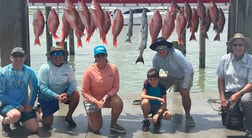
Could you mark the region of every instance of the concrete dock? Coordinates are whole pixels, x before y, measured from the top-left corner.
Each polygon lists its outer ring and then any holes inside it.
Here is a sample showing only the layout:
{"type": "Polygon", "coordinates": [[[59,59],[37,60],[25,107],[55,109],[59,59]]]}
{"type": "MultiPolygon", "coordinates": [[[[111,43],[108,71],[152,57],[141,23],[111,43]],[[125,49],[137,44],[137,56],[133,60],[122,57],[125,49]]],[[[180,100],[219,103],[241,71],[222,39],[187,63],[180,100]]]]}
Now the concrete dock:
{"type": "Polygon", "coordinates": [[[124,108],[122,113],[118,121],[119,124],[126,128],[127,134],[121,134],[111,133],[109,129],[110,123],[110,113],[111,109],[102,109],[103,117],[103,126],[99,134],[95,134],[89,131],[88,128],[87,116],[82,103],[82,96],[76,111],[75,110],[73,118],[77,124],[77,128],[69,128],[67,123],[64,121],[64,117],[68,109],[66,105],[61,104],[60,107],[61,109],[57,112],[55,114],[54,122],[51,129],[47,129],[42,127],[40,122],[40,128],[38,134],[30,134],[22,127],[18,128],[12,127],[12,138],[36,138],[43,137],[66,138],[70,137],[79,138],[100,138],[111,137],[134,138],[161,138],[165,137],[174,138],[203,138],[207,137],[220,138],[240,138],[245,136],[245,132],[237,130],[233,130],[227,129],[222,125],[221,118],[217,111],[214,111],[213,108],[218,109],[220,105],[218,104],[213,104],[213,107],[207,102],[209,98],[218,99],[218,93],[211,92],[191,93],[192,103],[191,113],[195,121],[196,125],[195,127],[187,128],[185,125],[185,119],[184,112],[183,108],[181,104],[181,97],[179,93],[175,92],[167,92],[167,101],[169,110],[172,112],[172,118],[170,121],[162,120],[161,130],[159,134],[152,133],[153,126],[151,123],[150,131],[146,132],[142,132],[142,123],[143,117],[140,105],[132,105],[133,101],[140,98],[140,94],[136,93],[124,94],[119,93],[124,102],[124,108]]]}

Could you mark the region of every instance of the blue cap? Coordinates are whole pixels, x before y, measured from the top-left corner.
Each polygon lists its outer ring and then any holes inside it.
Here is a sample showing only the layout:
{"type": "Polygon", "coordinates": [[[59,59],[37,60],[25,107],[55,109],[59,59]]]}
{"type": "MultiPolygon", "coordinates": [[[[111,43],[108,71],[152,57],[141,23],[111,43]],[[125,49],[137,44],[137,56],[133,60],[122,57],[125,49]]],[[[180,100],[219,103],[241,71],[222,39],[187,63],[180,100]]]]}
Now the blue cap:
{"type": "Polygon", "coordinates": [[[107,50],[106,50],[105,46],[101,45],[99,45],[95,47],[94,50],[94,56],[96,56],[96,55],[101,53],[106,54],[107,54],[107,50]]]}

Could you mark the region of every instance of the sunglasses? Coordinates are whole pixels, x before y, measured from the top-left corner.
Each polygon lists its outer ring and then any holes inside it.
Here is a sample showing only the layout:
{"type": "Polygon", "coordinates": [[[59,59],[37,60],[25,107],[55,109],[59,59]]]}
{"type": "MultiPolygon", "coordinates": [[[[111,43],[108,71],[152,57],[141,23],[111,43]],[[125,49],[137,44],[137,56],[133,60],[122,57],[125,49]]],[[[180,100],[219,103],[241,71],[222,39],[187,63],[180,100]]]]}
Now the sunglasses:
{"type": "Polygon", "coordinates": [[[97,58],[105,57],[107,55],[103,53],[101,53],[94,56],[97,58]]]}
{"type": "Polygon", "coordinates": [[[242,43],[233,43],[232,46],[235,47],[239,46],[240,47],[244,46],[244,44],[242,43]]]}
{"type": "Polygon", "coordinates": [[[161,51],[166,49],[167,46],[160,46],[162,47],[158,47],[154,50],[158,51],[161,51]]]}
{"type": "Polygon", "coordinates": [[[13,54],[12,56],[15,58],[23,58],[24,56],[24,54],[13,54]]]}
{"type": "Polygon", "coordinates": [[[62,51],[55,51],[57,52],[52,52],[51,55],[54,56],[63,56],[64,54],[64,52],[62,51]]]}

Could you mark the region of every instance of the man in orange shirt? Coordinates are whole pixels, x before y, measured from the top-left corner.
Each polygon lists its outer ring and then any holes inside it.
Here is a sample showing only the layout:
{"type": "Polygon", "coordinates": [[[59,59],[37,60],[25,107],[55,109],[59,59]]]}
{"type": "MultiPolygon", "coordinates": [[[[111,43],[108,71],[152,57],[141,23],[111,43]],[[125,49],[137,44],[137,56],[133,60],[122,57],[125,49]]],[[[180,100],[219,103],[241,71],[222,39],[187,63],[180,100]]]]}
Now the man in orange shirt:
{"type": "Polygon", "coordinates": [[[121,98],[116,94],[119,90],[119,74],[118,69],[116,65],[108,62],[107,57],[107,51],[105,47],[101,45],[94,48],[94,53],[95,63],[88,67],[84,73],[82,80],[82,85],[81,87],[82,95],[84,98],[84,106],[86,110],[88,117],[89,127],[93,132],[98,133],[101,128],[103,124],[101,112],[101,108],[112,108],[111,113],[111,123],[110,130],[115,132],[122,133],[126,133],[125,129],[117,123],[118,118],[123,110],[123,102],[121,98]]]}

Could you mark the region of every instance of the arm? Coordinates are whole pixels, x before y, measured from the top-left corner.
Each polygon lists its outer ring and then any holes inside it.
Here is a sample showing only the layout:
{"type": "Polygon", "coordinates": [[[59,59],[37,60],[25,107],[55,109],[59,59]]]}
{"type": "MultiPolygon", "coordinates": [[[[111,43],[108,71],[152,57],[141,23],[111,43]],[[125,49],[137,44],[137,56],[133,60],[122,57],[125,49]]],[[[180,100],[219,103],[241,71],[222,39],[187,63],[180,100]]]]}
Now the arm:
{"type": "Polygon", "coordinates": [[[249,83],[245,85],[242,89],[231,96],[230,99],[231,102],[237,102],[242,95],[243,94],[249,92],[252,88],[252,83],[249,83]]]}
{"type": "Polygon", "coordinates": [[[92,96],[91,91],[91,80],[90,75],[89,77],[90,71],[91,69],[89,68],[87,69],[86,70],[83,75],[81,86],[81,91],[82,95],[84,98],[84,100],[95,104],[97,105],[99,101],[94,97],[92,96]]]}
{"type": "Polygon", "coordinates": [[[150,96],[146,94],[147,92],[147,91],[144,87],[141,94],[141,99],[146,99],[153,100],[157,100],[161,102],[163,105],[165,102],[163,98],[156,97],[154,96],[150,96]]]}
{"type": "Polygon", "coordinates": [[[31,73],[31,77],[29,79],[29,85],[28,83],[30,90],[31,94],[29,95],[31,95],[29,101],[29,105],[32,107],[34,104],[37,97],[38,91],[38,81],[34,71],[32,69],[31,73]]]}
{"type": "Polygon", "coordinates": [[[49,85],[49,68],[48,66],[44,64],[45,65],[42,65],[40,69],[38,75],[39,73],[39,87],[40,91],[39,92],[44,94],[55,98],[56,100],[58,95],[58,94],[51,90],[48,85],[49,85]]]}
{"type": "Polygon", "coordinates": [[[153,117],[153,120],[152,118],[153,123],[156,123],[158,119],[160,116],[160,115],[164,114],[163,113],[166,109],[167,104],[166,101],[166,95],[163,95],[161,99],[165,102],[163,103],[162,104],[160,108],[157,112],[153,117]]]}
{"type": "Polygon", "coordinates": [[[225,87],[224,86],[224,79],[223,79],[219,77],[218,78],[218,89],[221,102],[221,106],[225,108],[226,107],[228,102],[226,98],[225,99],[224,91],[225,87]]]}
{"type": "Polygon", "coordinates": [[[71,66],[69,64],[69,75],[68,86],[66,92],[69,96],[70,95],[74,92],[73,91],[77,90],[76,89],[76,84],[77,86],[76,80],[74,74],[74,72],[71,66]]]}
{"type": "Polygon", "coordinates": [[[111,97],[115,95],[119,90],[119,82],[120,84],[119,79],[119,74],[118,69],[114,64],[113,68],[114,78],[113,85],[112,89],[108,91],[108,95],[111,97]]]}

